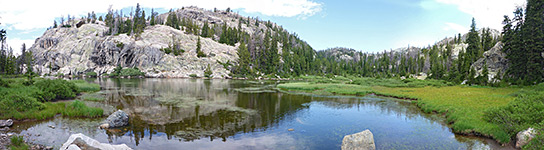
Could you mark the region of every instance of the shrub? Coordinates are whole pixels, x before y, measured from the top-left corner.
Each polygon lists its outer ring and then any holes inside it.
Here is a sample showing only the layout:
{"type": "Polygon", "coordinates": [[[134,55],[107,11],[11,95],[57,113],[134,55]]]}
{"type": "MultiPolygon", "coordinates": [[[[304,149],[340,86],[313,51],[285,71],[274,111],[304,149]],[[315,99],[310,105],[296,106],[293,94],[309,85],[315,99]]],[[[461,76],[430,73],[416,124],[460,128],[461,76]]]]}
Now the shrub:
{"type": "Polygon", "coordinates": [[[169,47],[160,49],[162,51],[166,53],[166,54],[170,54],[172,51],[173,50],[169,47]]]}
{"type": "Polygon", "coordinates": [[[137,68],[128,68],[126,69],[122,69],[119,75],[120,76],[144,76],[145,74],[146,73],[142,72],[137,68]]]}
{"type": "MultiPolygon", "coordinates": [[[[511,94],[516,97],[516,99],[508,103],[508,105],[500,107],[496,107],[486,110],[484,114],[484,119],[489,122],[496,124],[511,137],[509,138],[512,139],[517,133],[530,127],[537,129],[544,129],[544,108],[544,83],[535,86],[530,87],[529,86],[530,90],[522,90],[518,92],[511,94]]],[[[535,142],[539,142],[544,143],[544,135],[539,133],[535,142]]],[[[536,143],[531,142],[529,147],[534,148],[535,145],[541,145],[536,143]]]]}
{"type": "Polygon", "coordinates": [[[0,112],[2,112],[2,114],[12,114],[17,112],[21,112],[35,110],[40,110],[44,108],[44,105],[36,100],[36,98],[30,96],[24,93],[22,93],[15,91],[10,91],[7,93],[1,93],[3,94],[0,100],[0,112]],[[6,94],[8,95],[3,95],[6,94]]]}
{"type": "Polygon", "coordinates": [[[204,52],[200,51],[197,52],[197,57],[200,57],[198,58],[203,57],[207,57],[207,56],[204,52]]]}
{"type": "Polygon", "coordinates": [[[120,42],[116,44],[116,48],[117,47],[121,49],[123,49],[124,45],[124,43],[120,42]]]}
{"type": "Polygon", "coordinates": [[[48,79],[44,80],[40,80],[33,84],[43,92],[38,94],[41,101],[49,101],[59,99],[63,99],[74,98],[79,91],[79,90],[74,83],[66,81],[67,80],[57,79],[53,80],[48,79]]]}
{"type": "Polygon", "coordinates": [[[211,70],[211,68],[209,64],[208,65],[205,71],[204,72],[204,77],[209,78],[210,78],[213,73],[211,70]]]}
{"type": "Polygon", "coordinates": [[[85,73],[85,76],[92,77],[97,77],[98,75],[96,72],[92,71],[90,72],[85,73]]]}
{"type": "Polygon", "coordinates": [[[0,78],[0,87],[4,87],[9,88],[9,83],[7,81],[3,80],[0,78]]]}
{"type": "Polygon", "coordinates": [[[190,74],[189,76],[193,78],[197,78],[198,76],[195,74],[190,74]]]}

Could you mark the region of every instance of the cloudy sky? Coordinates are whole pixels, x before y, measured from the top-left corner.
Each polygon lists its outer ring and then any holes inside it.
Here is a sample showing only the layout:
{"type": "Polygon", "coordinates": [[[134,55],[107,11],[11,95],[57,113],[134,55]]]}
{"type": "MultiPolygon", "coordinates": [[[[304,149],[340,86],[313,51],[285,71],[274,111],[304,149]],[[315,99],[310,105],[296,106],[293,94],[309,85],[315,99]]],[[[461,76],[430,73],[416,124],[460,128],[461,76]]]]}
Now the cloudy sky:
{"type": "Polygon", "coordinates": [[[88,12],[94,11],[99,14],[105,13],[110,5],[115,9],[129,9],[138,3],[146,9],[154,8],[163,12],[173,8],[180,8],[184,6],[196,6],[210,10],[214,8],[225,9],[229,7],[235,11],[245,16],[259,17],[263,20],[270,20],[279,24],[291,32],[297,33],[302,39],[307,41],[314,49],[319,50],[338,46],[353,48],[358,50],[375,52],[408,46],[424,46],[432,44],[448,36],[452,36],[458,33],[466,33],[473,17],[477,20],[477,28],[488,27],[500,30],[502,27],[501,23],[504,15],[511,15],[516,6],[523,6],[527,0],[340,0],[202,0],[94,0],[90,1],[58,0],[20,0],[8,1],[2,0],[0,4],[0,28],[8,30],[8,44],[18,53],[22,43],[26,43],[29,48],[35,39],[43,34],[46,28],[52,26],[54,18],[58,20],[60,16],[74,15],[79,16],[87,15],[88,12]]]}

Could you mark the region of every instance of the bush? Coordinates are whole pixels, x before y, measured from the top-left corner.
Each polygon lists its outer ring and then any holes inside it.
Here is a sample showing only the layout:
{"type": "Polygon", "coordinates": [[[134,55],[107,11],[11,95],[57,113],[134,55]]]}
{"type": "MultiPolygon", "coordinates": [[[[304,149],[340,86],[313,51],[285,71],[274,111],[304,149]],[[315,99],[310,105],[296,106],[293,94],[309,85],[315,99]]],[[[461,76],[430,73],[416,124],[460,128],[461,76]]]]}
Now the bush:
{"type": "Polygon", "coordinates": [[[137,68],[129,68],[125,69],[122,69],[120,73],[119,72],[119,76],[144,76],[145,74],[146,73],[142,72],[137,68]]]}
{"type": "Polygon", "coordinates": [[[92,71],[90,72],[85,73],[85,76],[92,77],[96,77],[99,75],[95,72],[92,71]]]}
{"type": "Polygon", "coordinates": [[[213,73],[211,70],[211,68],[209,64],[208,65],[205,71],[204,72],[204,77],[209,78],[210,78],[213,73]]]}
{"type": "Polygon", "coordinates": [[[67,80],[57,79],[53,80],[47,79],[45,80],[41,80],[37,81],[34,85],[42,91],[42,92],[38,94],[40,101],[49,101],[59,99],[63,99],[74,98],[79,91],[79,90],[74,83],[66,81],[67,80]]]}
{"type": "Polygon", "coordinates": [[[193,78],[197,78],[198,76],[195,74],[190,74],[189,76],[193,78]]]}
{"type": "Polygon", "coordinates": [[[204,52],[200,51],[197,52],[197,57],[200,57],[198,58],[203,57],[207,57],[207,56],[204,52]]]}
{"type": "Polygon", "coordinates": [[[123,49],[124,45],[124,43],[120,42],[116,44],[116,48],[117,47],[121,49],[123,49]]]}
{"type": "Polygon", "coordinates": [[[12,114],[17,112],[21,112],[35,110],[40,110],[44,108],[44,105],[36,100],[36,98],[30,96],[24,93],[19,92],[15,91],[10,91],[7,93],[2,93],[2,96],[0,100],[0,112],[2,112],[2,114],[12,114]]]}
{"type": "Polygon", "coordinates": [[[0,78],[0,87],[4,87],[9,88],[9,83],[7,81],[3,80],[0,78]]]}
{"type": "Polygon", "coordinates": [[[160,49],[162,51],[166,53],[166,54],[170,54],[172,51],[173,50],[169,47],[160,49]]]}
{"type": "MultiPolygon", "coordinates": [[[[539,85],[530,87],[532,90],[523,90],[513,95],[517,95],[516,99],[512,101],[505,106],[492,108],[488,110],[484,113],[484,119],[487,121],[498,125],[501,129],[509,134],[510,138],[514,138],[517,133],[530,127],[537,129],[543,128],[544,126],[544,107],[544,83],[539,85]]],[[[541,139],[544,139],[540,133],[537,137],[541,139]]]]}

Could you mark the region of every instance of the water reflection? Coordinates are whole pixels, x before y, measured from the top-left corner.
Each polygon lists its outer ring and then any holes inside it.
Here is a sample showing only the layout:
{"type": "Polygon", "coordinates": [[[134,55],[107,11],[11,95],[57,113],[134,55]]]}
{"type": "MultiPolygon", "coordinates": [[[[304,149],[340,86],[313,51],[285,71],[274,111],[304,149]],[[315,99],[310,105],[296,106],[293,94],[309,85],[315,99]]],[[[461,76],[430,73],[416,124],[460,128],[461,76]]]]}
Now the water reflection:
{"type": "Polygon", "coordinates": [[[373,97],[323,97],[270,92],[270,88],[264,88],[275,82],[257,82],[242,80],[159,79],[99,79],[92,81],[100,84],[103,89],[100,93],[107,98],[101,102],[92,102],[94,106],[100,106],[111,112],[121,108],[131,116],[130,125],[123,128],[104,131],[96,127],[102,119],[81,119],[57,118],[47,121],[27,123],[16,128],[18,133],[29,134],[29,138],[39,143],[60,146],[70,134],[81,132],[98,140],[115,144],[124,143],[136,149],[177,149],[181,148],[196,149],[339,149],[343,136],[369,129],[374,133],[377,149],[475,149],[497,147],[495,142],[483,139],[460,136],[451,133],[441,117],[422,113],[412,102],[373,97]],[[239,92],[250,87],[251,92],[239,92]],[[49,125],[58,126],[52,130],[49,125]],[[267,91],[260,92],[259,88],[267,91]]]}

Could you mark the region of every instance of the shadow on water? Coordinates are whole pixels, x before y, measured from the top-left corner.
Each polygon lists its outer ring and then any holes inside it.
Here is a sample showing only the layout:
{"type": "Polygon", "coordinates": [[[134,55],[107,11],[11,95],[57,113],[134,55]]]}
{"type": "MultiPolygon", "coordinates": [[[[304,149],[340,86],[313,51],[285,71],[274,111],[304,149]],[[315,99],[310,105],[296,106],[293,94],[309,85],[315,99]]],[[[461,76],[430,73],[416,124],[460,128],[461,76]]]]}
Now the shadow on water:
{"type": "Polygon", "coordinates": [[[271,81],[179,79],[98,79],[90,81],[100,84],[103,90],[99,92],[106,100],[97,102],[86,102],[90,105],[104,108],[107,114],[120,109],[131,115],[130,125],[123,128],[108,130],[103,130],[96,128],[104,118],[92,119],[82,119],[58,117],[50,120],[20,124],[13,131],[26,135],[33,142],[59,147],[72,133],[83,133],[103,142],[118,144],[123,143],[137,149],[269,149],[339,149],[344,135],[356,133],[368,129],[374,133],[377,149],[475,149],[502,148],[496,142],[486,139],[454,135],[445,124],[442,117],[422,113],[412,102],[378,97],[326,97],[288,94],[271,92],[269,87],[276,83],[271,81]]]}

